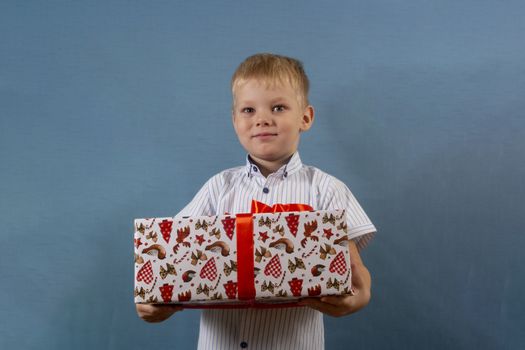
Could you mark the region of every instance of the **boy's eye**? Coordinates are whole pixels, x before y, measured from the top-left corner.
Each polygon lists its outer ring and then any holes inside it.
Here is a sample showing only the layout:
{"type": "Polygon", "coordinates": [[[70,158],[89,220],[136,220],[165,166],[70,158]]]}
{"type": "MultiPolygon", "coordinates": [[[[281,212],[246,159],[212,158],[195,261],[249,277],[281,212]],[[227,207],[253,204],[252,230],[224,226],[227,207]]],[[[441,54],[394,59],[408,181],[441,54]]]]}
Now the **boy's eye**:
{"type": "Polygon", "coordinates": [[[244,107],[246,108],[242,108],[241,111],[243,113],[252,113],[256,110],[254,108],[250,107],[244,107]]]}
{"type": "Polygon", "coordinates": [[[277,105],[272,108],[272,111],[277,112],[281,112],[285,110],[287,108],[283,105],[277,105]]]}

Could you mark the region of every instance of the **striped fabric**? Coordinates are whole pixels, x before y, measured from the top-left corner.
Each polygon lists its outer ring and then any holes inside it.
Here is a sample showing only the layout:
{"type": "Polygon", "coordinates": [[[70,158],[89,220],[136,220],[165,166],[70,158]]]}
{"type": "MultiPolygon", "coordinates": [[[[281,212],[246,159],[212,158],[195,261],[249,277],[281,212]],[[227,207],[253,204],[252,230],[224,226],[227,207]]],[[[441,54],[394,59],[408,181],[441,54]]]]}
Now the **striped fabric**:
{"type": "MultiPolygon", "coordinates": [[[[249,212],[252,199],[271,205],[278,203],[297,203],[308,204],[317,210],[338,209],[346,209],[349,237],[355,241],[360,250],[372,239],[376,229],[350,191],[342,182],[314,167],[303,165],[297,151],[287,164],[266,178],[262,175],[256,165],[252,164],[248,155],[246,165],[226,170],[212,177],[201,189],[190,203],[175,216],[191,216],[249,212]]],[[[277,309],[203,310],[201,314],[200,331],[198,349],[284,349],[288,350],[299,349],[324,349],[324,330],[322,314],[309,308],[283,308],[277,309]]]]}

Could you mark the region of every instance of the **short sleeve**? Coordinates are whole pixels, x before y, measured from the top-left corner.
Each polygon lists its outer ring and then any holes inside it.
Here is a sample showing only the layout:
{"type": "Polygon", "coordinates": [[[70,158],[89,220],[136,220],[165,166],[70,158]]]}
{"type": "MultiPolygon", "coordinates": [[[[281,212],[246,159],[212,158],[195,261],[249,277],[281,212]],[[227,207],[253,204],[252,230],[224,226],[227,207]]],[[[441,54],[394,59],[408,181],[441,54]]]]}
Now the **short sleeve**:
{"type": "Polygon", "coordinates": [[[358,249],[365,248],[373,238],[377,230],[348,187],[341,181],[331,176],[331,181],[328,182],[326,189],[321,197],[320,205],[320,209],[328,210],[333,209],[345,209],[346,213],[349,239],[355,240],[358,249]]]}
{"type": "Polygon", "coordinates": [[[220,188],[220,178],[219,174],[218,174],[208,180],[189,203],[178,213],[174,217],[199,216],[211,216],[216,214],[216,201],[217,193],[216,189],[220,188]]]}

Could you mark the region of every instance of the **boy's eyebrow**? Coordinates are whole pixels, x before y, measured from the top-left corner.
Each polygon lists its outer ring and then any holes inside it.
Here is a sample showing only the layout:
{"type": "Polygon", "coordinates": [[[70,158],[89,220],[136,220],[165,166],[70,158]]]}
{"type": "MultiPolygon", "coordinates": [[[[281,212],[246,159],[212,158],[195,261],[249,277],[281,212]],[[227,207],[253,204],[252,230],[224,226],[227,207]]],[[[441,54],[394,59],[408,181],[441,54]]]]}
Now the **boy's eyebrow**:
{"type": "Polygon", "coordinates": [[[246,100],[242,101],[233,101],[233,107],[236,108],[240,108],[251,107],[256,103],[252,103],[254,102],[249,100],[246,100]]]}
{"type": "Polygon", "coordinates": [[[287,102],[287,98],[280,96],[281,97],[277,97],[271,100],[271,104],[277,103],[280,102],[287,102]]]}
{"type": "Polygon", "coordinates": [[[254,102],[250,100],[243,100],[239,101],[234,101],[234,104],[238,106],[241,105],[245,106],[246,105],[254,105],[254,102]]]}
{"type": "MultiPolygon", "coordinates": [[[[273,104],[279,102],[285,102],[287,101],[286,97],[278,96],[280,97],[276,97],[269,100],[270,104],[273,104]]],[[[239,100],[241,101],[236,101],[238,105],[239,104],[255,104],[255,102],[251,100],[239,100]]]]}

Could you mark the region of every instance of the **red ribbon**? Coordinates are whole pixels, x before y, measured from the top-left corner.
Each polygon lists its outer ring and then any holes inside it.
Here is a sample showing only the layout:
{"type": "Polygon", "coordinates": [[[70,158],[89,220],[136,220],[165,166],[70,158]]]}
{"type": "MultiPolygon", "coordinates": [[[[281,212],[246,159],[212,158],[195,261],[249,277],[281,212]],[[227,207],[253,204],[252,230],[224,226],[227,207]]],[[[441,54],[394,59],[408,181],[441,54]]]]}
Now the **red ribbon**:
{"type": "Polygon", "coordinates": [[[304,204],[276,204],[271,207],[261,202],[255,201],[257,200],[252,200],[251,207],[251,213],[273,213],[280,212],[303,211],[313,211],[313,208],[311,206],[304,204]]]}
{"type": "Polygon", "coordinates": [[[271,213],[297,211],[311,211],[314,209],[310,206],[305,204],[277,204],[270,206],[252,199],[251,208],[251,213],[236,214],[237,257],[238,291],[238,296],[240,300],[254,300],[256,295],[254,279],[254,250],[253,227],[253,214],[258,213],[271,213]]]}

